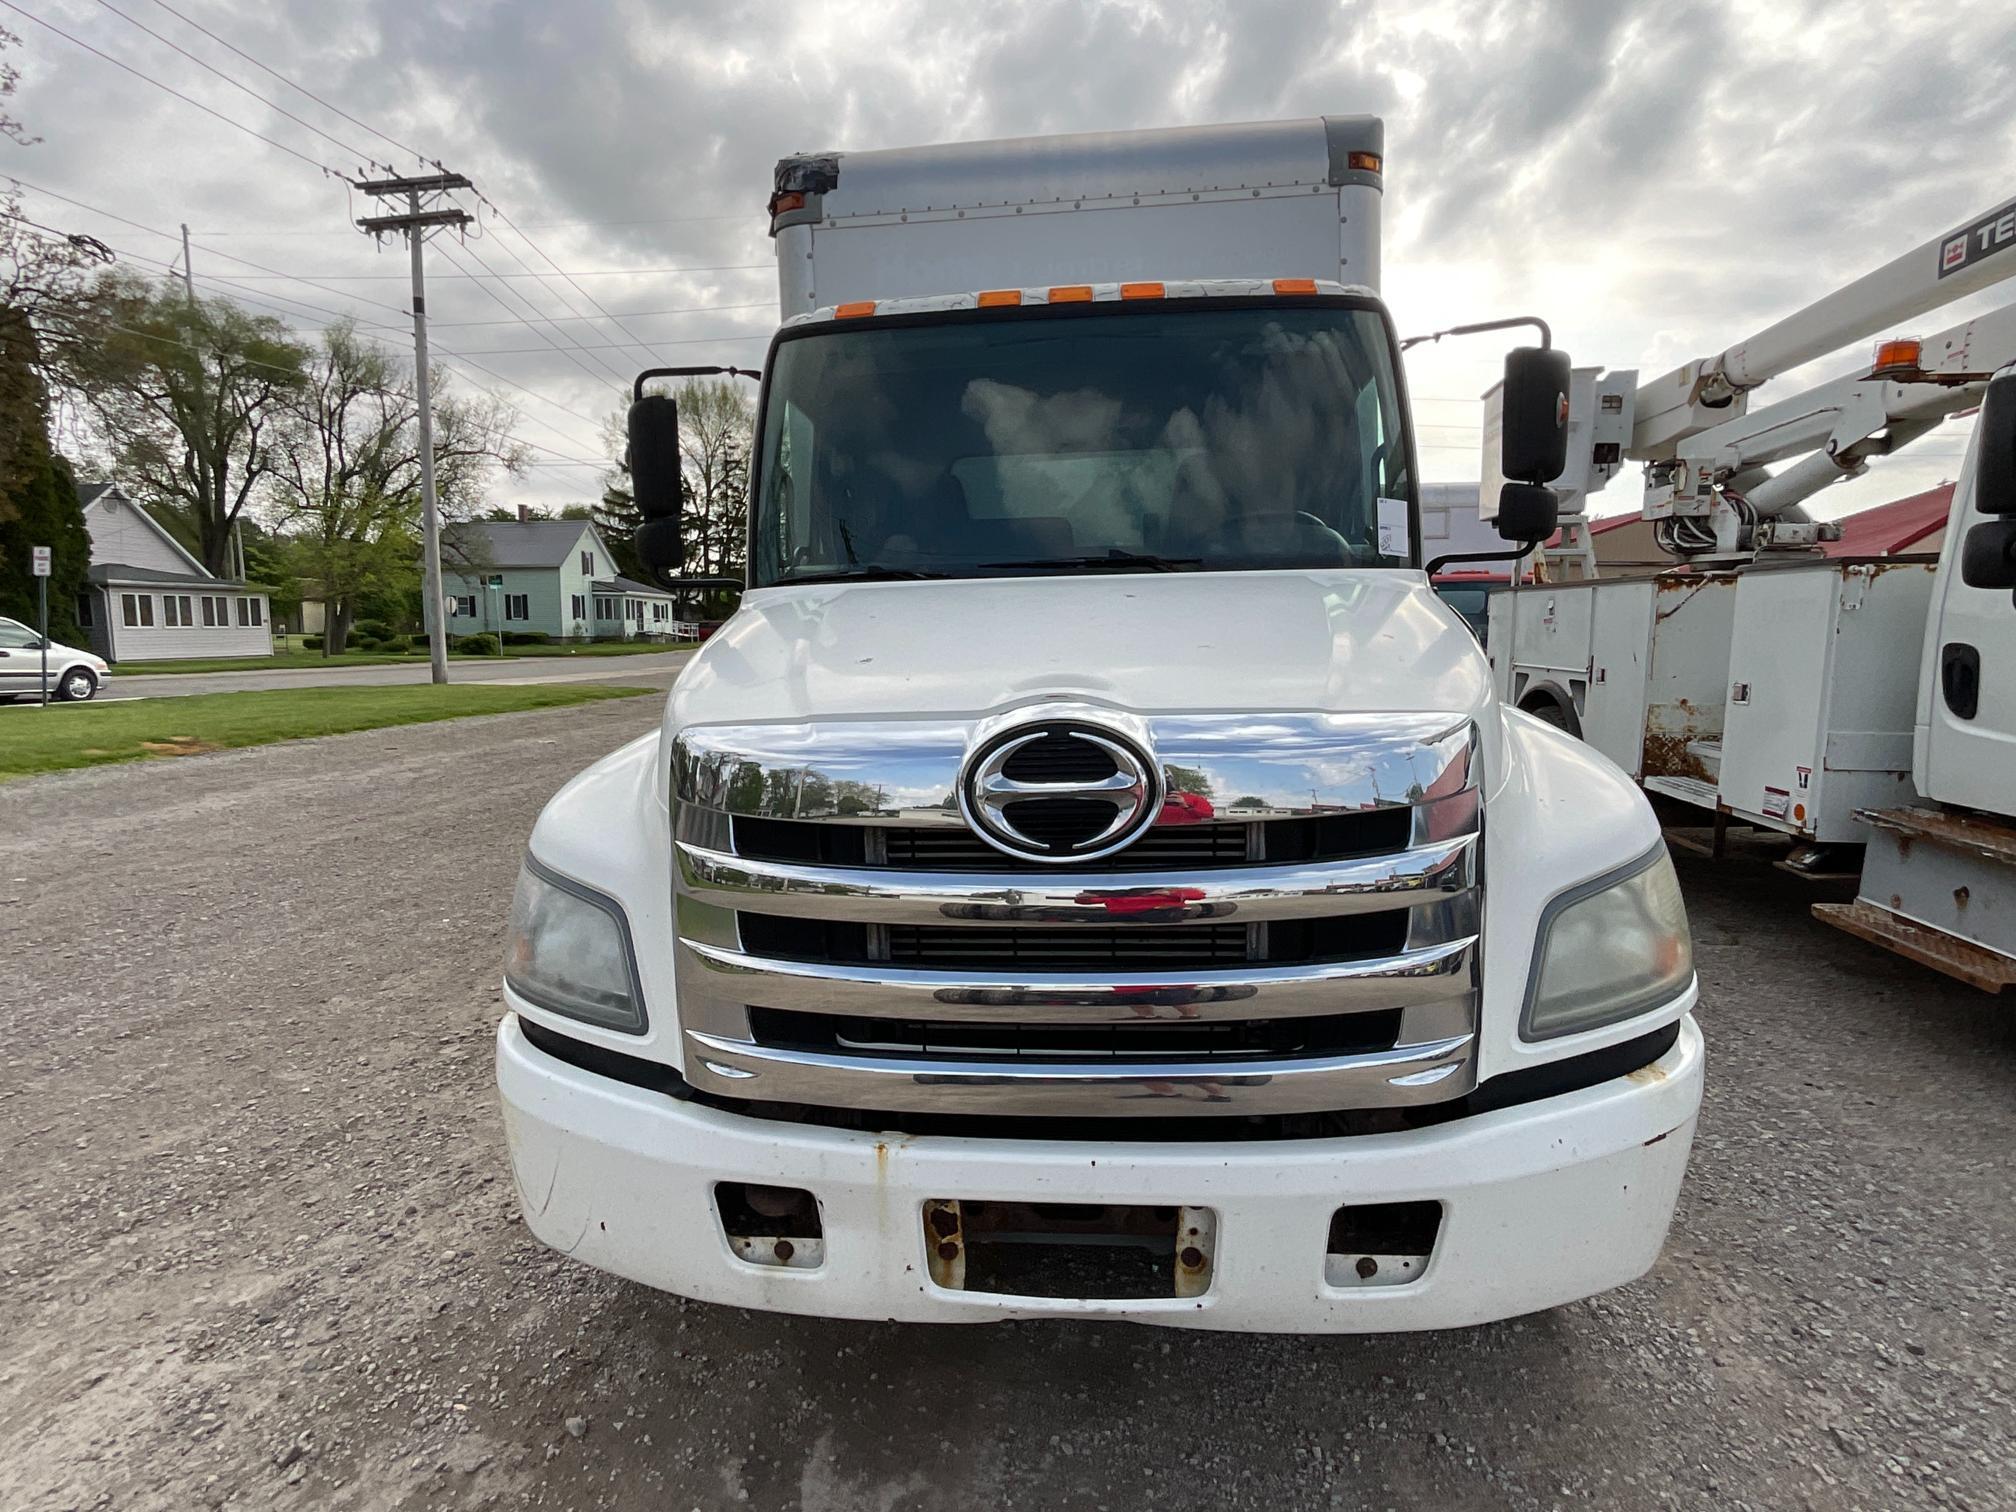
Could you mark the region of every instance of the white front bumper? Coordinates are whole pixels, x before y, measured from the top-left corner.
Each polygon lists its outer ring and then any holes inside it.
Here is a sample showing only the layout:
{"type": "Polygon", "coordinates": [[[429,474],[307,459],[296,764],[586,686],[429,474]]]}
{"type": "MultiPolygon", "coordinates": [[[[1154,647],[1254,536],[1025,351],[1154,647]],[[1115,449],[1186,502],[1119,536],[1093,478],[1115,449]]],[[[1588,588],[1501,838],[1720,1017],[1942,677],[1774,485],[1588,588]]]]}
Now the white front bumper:
{"type": "Polygon", "coordinates": [[[1703,1084],[1703,1040],[1690,1015],[1674,1047],[1654,1065],[1591,1088],[1416,1131],[1318,1140],[1179,1144],[880,1136],[744,1118],[604,1078],[543,1054],[508,1015],[498,1030],[497,1071],[515,1178],[527,1223],[542,1241],[588,1264],[681,1295],[737,1306],[849,1318],[968,1323],[1034,1316],[1114,1317],[1179,1326],[1278,1332],[1370,1332],[1463,1326],[1527,1313],[1598,1293],[1643,1275],[1659,1254],[1685,1170],[1703,1084]],[[1217,1216],[1212,1284],[1202,1297],[1087,1301],[1000,1296],[939,1288],[928,1275],[922,1205],[939,1198],[1212,1208],[1217,1216]],[[1341,1289],[1323,1279],[1331,1213],[1342,1203],[1441,1201],[1443,1225],[1427,1270],[1410,1284],[1341,1289]],[[825,1260],[816,1270],[757,1265],[732,1254],[713,1206],[717,1180],[809,1188],[820,1203],[825,1260]]]}

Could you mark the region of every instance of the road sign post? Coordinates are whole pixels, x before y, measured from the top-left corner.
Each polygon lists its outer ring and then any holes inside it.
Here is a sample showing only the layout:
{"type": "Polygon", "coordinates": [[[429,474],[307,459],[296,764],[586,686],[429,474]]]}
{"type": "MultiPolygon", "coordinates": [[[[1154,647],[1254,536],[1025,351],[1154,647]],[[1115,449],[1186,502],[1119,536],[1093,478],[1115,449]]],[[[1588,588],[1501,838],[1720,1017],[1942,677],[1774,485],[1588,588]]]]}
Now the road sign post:
{"type": "Polygon", "coordinates": [[[51,701],[51,691],[48,679],[48,622],[47,583],[51,570],[52,550],[48,546],[31,547],[32,571],[38,583],[38,603],[41,670],[40,683],[43,707],[47,707],[51,701]]]}

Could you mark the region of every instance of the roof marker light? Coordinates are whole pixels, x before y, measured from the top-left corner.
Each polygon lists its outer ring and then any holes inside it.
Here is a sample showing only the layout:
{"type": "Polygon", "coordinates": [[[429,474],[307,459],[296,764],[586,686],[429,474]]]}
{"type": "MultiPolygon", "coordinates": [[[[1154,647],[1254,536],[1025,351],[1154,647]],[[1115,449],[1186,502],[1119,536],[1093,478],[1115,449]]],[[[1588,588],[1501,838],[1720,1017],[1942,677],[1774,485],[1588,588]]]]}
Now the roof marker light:
{"type": "Polygon", "coordinates": [[[1908,337],[1886,340],[1878,343],[1870,375],[1873,378],[1914,376],[1920,371],[1923,347],[1921,339],[1908,337]]]}
{"type": "Polygon", "coordinates": [[[835,318],[858,318],[872,315],[876,308],[876,302],[871,300],[840,303],[835,309],[835,318]]]}
{"type": "Polygon", "coordinates": [[[1277,278],[1272,283],[1273,291],[1278,295],[1305,294],[1317,293],[1315,280],[1306,278],[1277,278]]]}
{"type": "Polygon", "coordinates": [[[1086,302],[1092,301],[1093,293],[1091,285],[1052,286],[1048,292],[1049,303],[1086,302]]]}
{"type": "Polygon", "coordinates": [[[1119,294],[1122,299],[1156,299],[1165,297],[1165,285],[1160,282],[1130,282],[1120,284],[1119,294]]]}
{"type": "Polygon", "coordinates": [[[1381,173],[1383,161],[1380,154],[1362,151],[1354,151],[1347,154],[1347,166],[1349,170],[1381,173]]]}
{"type": "Polygon", "coordinates": [[[980,292],[977,297],[978,306],[984,308],[1021,305],[1023,293],[1018,289],[999,289],[980,292]]]}

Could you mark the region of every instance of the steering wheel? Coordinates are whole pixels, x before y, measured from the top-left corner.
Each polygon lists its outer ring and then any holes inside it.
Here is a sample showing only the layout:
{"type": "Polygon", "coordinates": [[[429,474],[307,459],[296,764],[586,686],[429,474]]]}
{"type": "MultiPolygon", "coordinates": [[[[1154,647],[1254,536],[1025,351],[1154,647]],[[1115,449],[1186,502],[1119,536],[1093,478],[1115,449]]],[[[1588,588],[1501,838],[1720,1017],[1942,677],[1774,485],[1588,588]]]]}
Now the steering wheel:
{"type": "Polygon", "coordinates": [[[1352,566],[1355,557],[1346,539],[1314,515],[1304,511],[1281,511],[1263,514],[1247,514],[1223,523],[1209,545],[1209,555],[1266,562],[1285,561],[1311,566],[1352,566]]]}

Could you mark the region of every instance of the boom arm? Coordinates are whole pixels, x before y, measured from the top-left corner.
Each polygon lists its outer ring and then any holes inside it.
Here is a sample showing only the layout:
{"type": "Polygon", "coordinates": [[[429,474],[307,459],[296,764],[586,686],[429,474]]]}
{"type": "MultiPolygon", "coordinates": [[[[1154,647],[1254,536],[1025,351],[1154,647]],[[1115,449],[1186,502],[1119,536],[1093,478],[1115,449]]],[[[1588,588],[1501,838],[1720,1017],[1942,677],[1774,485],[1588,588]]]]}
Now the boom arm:
{"type": "MultiPolygon", "coordinates": [[[[2016,303],[1953,326],[1923,341],[1916,359],[1888,356],[1883,366],[1848,375],[1752,413],[1750,393],[1770,379],[1832,351],[2016,276],[2016,199],[1917,247],[1711,357],[1696,359],[1635,388],[1623,456],[1647,464],[1643,516],[1658,523],[1662,541],[1679,556],[1737,559],[1774,546],[1811,546],[1828,529],[1808,522],[1799,504],[1828,485],[1865,472],[1870,458],[1895,452],[1951,416],[1976,405],[1990,373],[2016,358],[2016,303]],[[1774,475],[1766,466],[1789,463],[1774,475]]],[[[1601,488],[1610,472],[1591,466],[1584,489],[1563,499],[1563,515],[1579,514],[1584,494],[1601,488]]]]}

